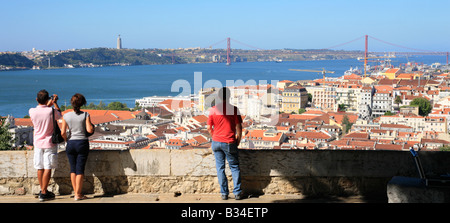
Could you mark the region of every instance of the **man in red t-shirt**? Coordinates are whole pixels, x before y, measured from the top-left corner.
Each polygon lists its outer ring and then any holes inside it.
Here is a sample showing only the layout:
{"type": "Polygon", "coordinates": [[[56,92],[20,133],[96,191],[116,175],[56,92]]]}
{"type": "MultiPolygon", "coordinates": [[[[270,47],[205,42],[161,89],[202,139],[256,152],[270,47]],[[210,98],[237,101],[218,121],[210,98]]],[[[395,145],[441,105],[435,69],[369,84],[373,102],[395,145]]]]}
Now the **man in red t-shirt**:
{"type": "Polygon", "coordinates": [[[227,178],[225,174],[225,160],[227,158],[231,172],[234,185],[233,193],[237,200],[242,199],[241,180],[238,153],[238,148],[242,135],[242,120],[238,108],[230,104],[229,103],[230,91],[227,87],[219,89],[218,96],[223,101],[210,109],[207,123],[208,127],[208,130],[212,137],[212,149],[214,153],[216,162],[216,166],[221,193],[224,200],[228,199],[229,191],[227,178]]]}

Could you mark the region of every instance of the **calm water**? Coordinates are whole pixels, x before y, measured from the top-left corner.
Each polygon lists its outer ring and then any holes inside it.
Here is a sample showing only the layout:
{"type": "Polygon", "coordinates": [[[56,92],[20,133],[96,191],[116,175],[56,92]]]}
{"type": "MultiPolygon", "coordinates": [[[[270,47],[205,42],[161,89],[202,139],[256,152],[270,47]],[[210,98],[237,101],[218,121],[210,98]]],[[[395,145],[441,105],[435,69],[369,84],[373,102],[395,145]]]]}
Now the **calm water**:
{"type": "MultiPolygon", "coordinates": [[[[81,93],[86,96],[88,103],[92,102],[97,104],[101,101],[107,104],[113,101],[119,101],[126,104],[130,107],[134,107],[135,99],[153,95],[164,96],[170,95],[174,97],[187,89],[171,90],[172,84],[177,80],[187,80],[190,84],[191,92],[194,93],[194,72],[202,72],[202,86],[209,80],[219,80],[224,86],[227,80],[241,80],[248,83],[249,80],[253,80],[258,84],[261,79],[271,84],[271,80],[301,80],[321,78],[317,73],[297,72],[289,71],[289,69],[325,69],[335,71],[335,73],[326,76],[335,77],[342,76],[350,67],[362,69],[362,63],[354,59],[347,60],[301,61],[287,61],[282,63],[266,62],[233,63],[230,67],[223,64],[192,64],[113,67],[42,70],[32,70],[0,72],[0,115],[4,116],[9,115],[20,118],[28,114],[29,108],[36,106],[36,94],[40,89],[45,89],[51,94],[55,93],[59,95],[59,105],[70,104],[70,97],[75,93],[81,93]]],[[[436,62],[445,63],[445,56],[421,57],[409,58],[409,60],[429,64],[436,62]]],[[[407,58],[395,58],[392,64],[396,65],[407,62],[407,58]]]]}

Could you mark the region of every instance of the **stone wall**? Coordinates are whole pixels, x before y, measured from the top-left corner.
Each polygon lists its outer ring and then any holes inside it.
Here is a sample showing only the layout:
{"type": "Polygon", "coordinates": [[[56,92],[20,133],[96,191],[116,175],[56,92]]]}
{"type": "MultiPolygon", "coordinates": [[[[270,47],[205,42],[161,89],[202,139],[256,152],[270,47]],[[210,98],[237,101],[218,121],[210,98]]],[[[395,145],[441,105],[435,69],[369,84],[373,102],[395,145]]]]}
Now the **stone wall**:
{"type": "MultiPolygon", "coordinates": [[[[409,152],[385,151],[333,151],[273,150],[240,150],[240,154],[243,188],[245,192],[256,195],[261,194],[302,194],[308,196],[333,195],[344,196],[348,195],[371,196],[386,199],[386,189],[388,181],[394,176],[418,176],[412,157],[409,152]]],[[[86,168],[86,178],[83,189],[85,193],[119,194],[124,193],[219,193],[219,186],[217,181],[214,156],[210,150],[205,149],[183,150],[174,150],[159,149],[151,150],[105,151],[98,150],[90,152],[86,168]]],[[[39,187],[36,176],[36,171],[33,167],[33,151],[0,151],[0,195],[11,194],[34,194],[39,192],[39,187]]],[[[71,194],[72,190],[69,175],[69,166],[65,151],[60,151],[58,157],[58,168],[54,171],[49,188],[57,194],[71,194]]],[[[426,172],[443,173],[450,172],[450,152],[419,152],[426,172]]],[[[229,167],[226,174],[230,175],[229,167]]],[[[231,177],[229,179],[232,188],[231,177]]]]}

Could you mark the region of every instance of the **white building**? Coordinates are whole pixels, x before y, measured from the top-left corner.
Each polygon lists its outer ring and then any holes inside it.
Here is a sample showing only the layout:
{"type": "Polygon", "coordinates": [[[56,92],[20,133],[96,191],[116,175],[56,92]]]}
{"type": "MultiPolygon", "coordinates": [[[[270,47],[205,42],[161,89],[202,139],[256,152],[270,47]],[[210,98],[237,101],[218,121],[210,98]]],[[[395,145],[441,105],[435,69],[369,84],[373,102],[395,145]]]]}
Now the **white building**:
{"type": "Polygon", "coordinates": [[[139,149],[140,149],[146,146],[147,146],[150,141],[150,139],[145,137],[139,136],[134,137],[130,136],[129,136],[106,135],[99,138],[92,140],[89,141],[90,147],[90,149],[114,150],[139,149]]]}
{"type": "Polygon", "coordinates": [[[373,94],[372,105],[372,116],[377,117],[384,115],[385,113],[389,111],[390,113],[393,109],[393,94],[392,87],[378,87],[380,88],[375,88],[375,93],[373,94]]]}
{"type": "Polygon", "coordinates": [[[153,107],[157,106],[162,102],[166,100],[182,100],[189,101],[189,102],[193,99],[195,100],[196,97],[194,96],[174,97],[170,96],[152,96],[148,97],[145,97],[140,99],[136,99],[135,102],[139,103],[140,106],[145,108],[146,107],[153,107]]]}
{"type": "Polygon", "coordinates": [[[23,146],[24,145],[32,145],[33,143],[33,127],[29,126],[16,126],[14,117],[10,116],[7,116],[5,120],[5,124],[9,124],[9,128],[8,130],[11,134],[11,135],[14,140],[15,141],[11,144],[14,148],[23,146]]]}
{"type": "Polygon", "coordinates": [[[371,116],[372,112],[372,101],[374,90],[374,88],[373,87],[365,86],[366,87],[362,87],[360,93],[357,98],[358,110],[358,114],[359,118],[363,119],[367,119],[371,116]]]}

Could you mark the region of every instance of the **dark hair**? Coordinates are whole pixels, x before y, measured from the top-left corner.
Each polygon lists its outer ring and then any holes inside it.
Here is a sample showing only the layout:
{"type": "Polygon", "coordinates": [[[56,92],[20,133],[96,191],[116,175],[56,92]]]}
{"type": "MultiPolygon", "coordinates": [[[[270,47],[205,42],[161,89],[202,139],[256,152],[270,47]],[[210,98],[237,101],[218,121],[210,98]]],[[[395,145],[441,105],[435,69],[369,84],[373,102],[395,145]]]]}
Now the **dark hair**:
{"type": "Polygon", "coordinates": [[[230,99],[231,94],[230,90],[226,87],[224,87],[220,89],[218,93],[219,99],[220,99],[224,102],[228,101],[229,97],[230,99]]]}
{"type": "Polygon", "coordinates": [[[49,99],[50,99],[49,94],[46,90],[40,90],[37,94],[37,100],[39,104],[46,104],[49,99]]]}
{"type": "Polygon", "coordinates": [[[81,113],[80,108],[87,103],[85,98],[82,94],[76,93],[76,94],[72,96],[71,101],[71,105],[72,105],[75,112],[75,113],[79,114],[81,113]]]}

